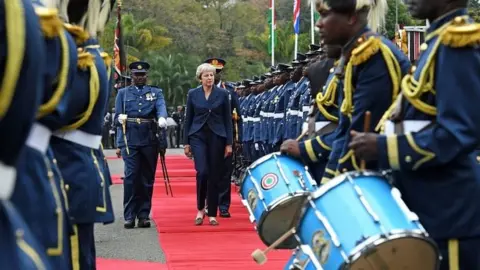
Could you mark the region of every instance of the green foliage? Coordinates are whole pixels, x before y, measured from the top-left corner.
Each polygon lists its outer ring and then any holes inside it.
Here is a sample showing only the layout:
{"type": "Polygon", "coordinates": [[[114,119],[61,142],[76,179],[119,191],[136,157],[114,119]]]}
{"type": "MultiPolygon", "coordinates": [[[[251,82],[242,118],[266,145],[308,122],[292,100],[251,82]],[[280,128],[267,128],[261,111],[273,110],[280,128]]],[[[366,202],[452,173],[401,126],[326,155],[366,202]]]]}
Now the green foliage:
{"type": "MultiPolygon", "coordinates": [[[[198,85],[195,75],[197,66],[205,59],[211,57],[220,57],[226,60],[227,64],[221,74],[223,81],[236,81],[266,72],[271,63],[271,58],[268,53],[269,31],[266,14],[270,0],[239,0],[235,1],[221,0],[124,0],[122,7],[122,23],[125,48],[129,62],[141,59],[149,62],[152,66],[149,76],[150,83],[163,89],[169,106],[184,104],[188,89],[198,85]]],[[[293,0],[276,0],[276,32],[275,63],[290,63],[294,58],[295,37],[293,33],[293,0]]],[[[301,33],[298,38],[298,52],[306,52],[311,41],[310,36],[311,22],[309,0],[303,0],[301,10],[301,33]]],[[[107,52],[113,53],[114,33],[116,22],[116,13],[112,17],[100,42],[107,52]]],[[[395,16],[395,0],[389,0],[390,9],[387,20],[388,35],[394,34],[395,16]]],[[[408,14],[404,5],[400,3],[399,12],[399,23],[410,25],[415,23],[408,14]]],[[[319,38],[315,36],[317,44],[319,38]]]]}

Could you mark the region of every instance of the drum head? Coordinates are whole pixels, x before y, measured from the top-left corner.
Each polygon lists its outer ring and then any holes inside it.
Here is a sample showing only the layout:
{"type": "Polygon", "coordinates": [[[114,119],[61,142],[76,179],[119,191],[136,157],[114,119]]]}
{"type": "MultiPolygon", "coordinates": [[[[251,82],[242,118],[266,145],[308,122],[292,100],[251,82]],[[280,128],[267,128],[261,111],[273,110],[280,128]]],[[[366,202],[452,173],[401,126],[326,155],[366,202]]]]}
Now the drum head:
{"type": "MultiPolygon", "coordinates": [[[[271,244],[296,225],[302,211],[302,208],[307,197],[305,196],[298,196],[296,197],[288,197],[282,202],[274,206],[265,213],[260,220],[258,227],[258,232],[261,239],[268,247],[271,244]]],[[[299,244],[293,235],[277,247],[277,249],[295,249],[299,244]]]]}
{"type": "Polygon", "coordinates": [[[342,269],[357,270],[381,270],[385,269],[394,270],[436,270],[438,266],[439,258],[438,252],[434,244],[430,241],[424,238],[419,238],[405,237],[386,241],[365,250],[348,266],[342,269]]]}

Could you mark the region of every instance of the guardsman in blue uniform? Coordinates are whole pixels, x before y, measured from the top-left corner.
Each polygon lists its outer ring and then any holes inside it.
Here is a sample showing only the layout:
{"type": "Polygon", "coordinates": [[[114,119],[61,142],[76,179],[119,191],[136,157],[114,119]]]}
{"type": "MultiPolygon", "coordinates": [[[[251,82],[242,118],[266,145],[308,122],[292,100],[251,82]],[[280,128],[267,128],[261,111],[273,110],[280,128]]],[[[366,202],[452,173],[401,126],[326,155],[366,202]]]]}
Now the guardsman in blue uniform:
{"type": "Polygon", "coordinates": [[[166,106],[162,90],[146,85],[147,75],[150,65],[145,62],[134,62],[129,65],[132,75],[133,85],[119,90],[117,95],[115,104],[116,112],[115,120],[121,128],[117,143],[122,152],[122,156],[125,163],[124,196],[124,216],[125,222],[124,227],[128,229],[134,228],[136,219],[138,219],[138,227],[143,228],[150,227],[149,215],[150,215],[152,196],[158,157],[157,147],[158,141],[156,137],[158,128],[166,128],[167,124],[166,120],[167,116],[166,106]]]}
{"type": "Polygon", "coordinates": [[[326,181],[335,176],[335,169],[326,169],[326,167],[332,146],[337,134],[338,118],[339,111],[338,109],[341,102],[341,94],[343,87],[340,79],[336,76],[335,69],[338,65],[338,61],[341,54],[341,47],[337,46],[326,46],[325,49],[328,59],[335,60],[333,67],[329,70],[329,74],[326,83],[321,92],[318,92],[314,100],[316,108],[317,114],[313,128],[315,132],[313,137],[300,143],[294,140],[285,141],[282,145],[282,151],[296,157],[300,157],[304,163],[308,165],[311,174],[318,184],[326,181]]]}
{"type": "Polygon", "coordinates": [[[71,269],[70,235],[72,231],[67,205],[65,186],[62,176],[58,173],[58,169],[49,144],[52,133],[65,125],[83,111],[74,104],[80,101],[75,100],[76,96],[83,94],[84,90],[75,92],[72,86],[77,67],[77,48],[73,38],[64,27],[57,10],[57,6],[45,6],[39,1],[33,1],[34,6],[42,24],[46,47],[46,54],[49,60],[45,70],[44,93],[42,99],[42,104],[39,108],[36,117],[36,121],[32,127],[26,142],[26,146],[21,153],[17,167],[18,173],[17,183],[11,200],[16,206],[43,247],[52,267],[58,269],[71,269]]]}
{"type": "MultiPolygon", "coordinates": [[[[323,15],[317,23],[326,45],[339,45],[343,47],[342,57],[339,66],[344,85],[343,98],[340,108],[337,142],[335,141],[329,160],[336,163],[336,171],[345,172],[359,169],[360,160],[356,160],[353,152],[348,146],[351,130],[363,130],[365,114],[368,110],[371,114],[371,123],[369,128],[373,131],[382,117],[398,94],[401,77],[408,71],[410,64],[406,56],[390,41],[374,32],[380,27],[377,23],[385,20],[386,0],[372,1],[325,0],[317,5],[319,11],[323,15]],[[345,16],[344,10],[356,10],[354,15],[358,20],[352,25],[344,26],[350,30],[343,31],[333,30],[334,26],[329,18],[340,16],[345,16]]],[[[376,162],[366,163],[368,169],[378,169],[376,162]]]]}
{"type": "MultiPolygon", "coordinates": [[[[233,133],[234,148],[238,147],[241,141],[241,129],[242,125],[241,114],[237,93],[235,92],[235,88],[232,84],[223,82],[220,75],[226,63],[225,60],[218,58],[211,58],[204,61],[204,63],[210,64],[216,68],[215,84],[220,88],[222,88],[228,91],[229,98],[232,111],[232,116],[236,115],[237,119],[232,119],[233,133]]],[[[225,159],[224,167],[225,171],[220,184],[219,182],[219,216],[225,218],[230,218],[231,216],[229,209],[231,201],[231,184],[233,169],[233,155],[228,155],[225,159]]]]}
{"type": "Polygon", "coordinates": [[[242,124],[243,124],[242,129],[243,134],[242,137],[242,150],[247,163],[248,164],[254,161],[251,155],[251,142],[249,139],[249,134],[250,127],[253,123],[249,115],[250,103],[255,99],[255,95],[252,90],[252,80],[247,79],[243,81],[244,88],[242,92],[243,92],[244,98],[242,105],[242,115],[241,113],[243,119],[242,124]]]}
{"type": "Polygon", "coordinates": [[[370,161],[378,161],[381,169],[393,169],[396,183],[402,193],[402,197],[411,210],[416,213],[430,236],[436,240],[443,258],[440,269],[480,269],[480,124],[480,112],[478,108],[480,101],[480,77],[478,73],[480,69],[480,25],[473,22],[466,9],[467,1],[444,1],[414,0],[409,7],[411,14],[418,19],[428,19],[431,23],[426,33],[425,43],[420,46],[421,52],[416,66],[412,67],[411,72],[403,78],[401,96],[385,116],[391,119],[383,123],[384,135],[354,132],[350,147],[354,150],[357,157],[370,161]]]}
{"type": "Polygon", "coordinates": [[[297,88],[303,80],[303,68],[307,63],[305,54],[297,53],[296,59],[292,62],[292,66],[294,69],[290,76],[290,79],[293,84],[292,87],[285,91],[283,99],[283,105],[285,113],[285,117],[283,121],[284,130],[283,131],[283,140],[294,138],[293,131],[296,125],[296,121],[291,121],[296,117],[296,112],[292,111],[291,107],[293,104],[292,97],[295,93],[297,88]],[[291,114],[295,114],[295,117],[293,115],[291,114]]]}
{"type": "Polygon", "coordinates": [[[267,79],[265,84],[266,90],[264,95],[260,113],[260,138],[262,147],[264,150],[264,155],[272,152],[272,146],[269,142],[269,137],[272,126],[271,120],[273,120],[273,113],[270,113],[269,108],[274,99],[276,95],[275,94],[279,86],[276,83],[278,74],[280,74],[278,70],[273,70],[271,78],[267,79]]]}
{"type": "MultiPolygon", "coordinates": [[[[320,45],[312,44],[310,46],[310,51],[306,53],[308,64],[304,71],[304,76],[307,77],[309,83],[307,88],[303,88],[305,89],[300,94],[298,109],[299,107],[299,113],[297,119],[297,125],[296,136],[298,136],[307,132],[307,121],[306,123],[308,117],[311,112],[311,100],[312,102],[311,92],[312,82],[309,77],[309,72],[312,65],[319,64],[321,54],[323,54],[323,50],[320,45]]],[[[302,139],[307,138],[304,135],[302,139]]],[[[316,73],[315,77],[319,77],[316,73]]]]}
{"type": "Polygon", "coordinates": [[[263,130],[264,126],[262,126],[262,119],[265,122],[264,116],[262,116],[262,109],[265,102],[269,95],[267,87],[271,86],[272,82],[272,75],[268,74],[262,83],[262,79],[256,82],[260,85],[257,88],[258,97],[254,105],[255,107],[253,117],[254,124],[253,133],[253,137],[254,147],[258,158],[263,156],[266,154],[266,150],[263,139],[263,130]]]}
{"type": "Polygon", "coordinates": [[[27,139],[43,97],[45,68],[46,64],[45,53],[45,43],[41,31],[40,22],[30,1],[23,0],[0,1],[0,17],[1,33],[3,42],[0,46],[0,55],[2,83],[0,94],[0,185],[0,263],[4,269],[51,269],[44,247],[37,240],[10,199],[14,190],[17,177],[17,161],[27,139]]]}
{"type": "MultiPolygon", "coordinates": [[[[297,127],[298,123],[298,117],[302,114],[301,109],[303,108],[299,108],[301,94],[304,93],[309,86],[309,82],[308,78],[304,75],[305,65],[309,62],[304,62],[302,66],[297,68],[302,70],[298,70],[301,74],[301,79],[295,84],[295,89],[290,96],[287,105],[287,112],[286,116],[287,120],[286,127],[286,131],[285,131],[287,139],[296,139],[300,135],[298,130],[302,127],[297,127]]],[[[294,73],[298,72],[296,70],[294,73]]]]}
{"type": "Polygon", "coordinates": [[[290,74],[293,69],[290,65],[284,64],[278,64],[277,67],[278,71],[276,75],[274,83],[278,86],[271,101],[268,110],[269,115],[270,113],[270,122],[268,139],[268,143],[271,148],[271,152],[278,151],[280,144],[283,139],[283,135],[284,127],[283,122],[285,115],[285,104],[284,100],[285,90],[293,88],[293,84],[290,80],[290,74]],[[283,131],[280,134],[279,130],[283,131]]]}
{"type": "Polygon", "coordinates": [[[96,38],[98,34],[102,33],[110,12],[113,7],[113,2],[105,1],[98,10],[89,6],[85,3],[71,2],[68,11],[68,17],[71,24],[65,26],[75,39],[78,55],[77,69],[71,91],[77,95],[73,98],[82,111],[77,117],[53,133],[51,140],[51,146],[61,175],[66,183],[65,188],[67,193],[70,216],[73,226],[73,234],[71,238],[72,264],[72,269],[95,269],[96,265],[94,230],[94,223],[112,223],[114,218],[108,186],[110,180],[105,178],[105,172],[101,169],[103,160],[99,160],[98,153],[101,143],[102,126],[109,95],[109,73],[107,69],[108,63],[106,54],[102,53],[96,38]],[[98,19],[98,24],[85,23],[84,16],[88,22],[90,15],[98,19]],[[81,4],[86,5],[80,9],[81,4]]]}
{"type": "Polygon", "coordinates": [[[248,116],[250,120],[249,128],[248,133],[248,138],[250,146],[250,156],[252,157],[252,161],[254,161],[262,156],[259,153],[260,149],[257,142],[255,144],[255,130],[256,132],[255,126],[259,125],[260,119],[259,117],[255,117],[256,113],[257,106],[260,101],[262,92],[264,88],[263,81],[260,77],[254,76],[251,83],[252,85],[252,92],[254,96],[251,101],[249,107],[248,112],[248,116]]]}

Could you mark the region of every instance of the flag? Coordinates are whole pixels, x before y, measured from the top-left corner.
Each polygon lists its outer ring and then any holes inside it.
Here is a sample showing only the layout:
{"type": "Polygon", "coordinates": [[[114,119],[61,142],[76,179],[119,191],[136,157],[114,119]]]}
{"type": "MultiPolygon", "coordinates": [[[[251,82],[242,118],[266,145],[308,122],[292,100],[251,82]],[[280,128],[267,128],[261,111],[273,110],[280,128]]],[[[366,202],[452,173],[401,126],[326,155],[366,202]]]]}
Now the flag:
{"type": "Polygon", "coordinates": [[[298,35],[300,32],[300,14],[301,4],[301,0],[292,0],[294,1],[293,10],[293,23],[294,33],[298,35]]]}
{"type": "Polygon", "coordinates": [[[269,36],[268,51],[271,56],[272,52],[272,48],[276,47],[275,46],[276,41],[276,37],[275,32],[276,26],[275,9],[273,5],[274,4],[274,0],[270,0],[270,3],[268,13],[269,34],[269,36]]]}
{"type": "Polygon", "coordinates": [[[123,43],[122,31],[121,22],[121,5],[122,4],[118,3],[117,10],[117,19],[115,32],[114,53],[115,75],[115,80],[119,79],[121,75],[124,75],[126,70],[126,57],[124,52],[123,43]]]}
{"type": "Polygon", "coordinates": [[[316,23],[320,18],[320,14],[316,11],[314,11],[314,23],[316,23]]]}

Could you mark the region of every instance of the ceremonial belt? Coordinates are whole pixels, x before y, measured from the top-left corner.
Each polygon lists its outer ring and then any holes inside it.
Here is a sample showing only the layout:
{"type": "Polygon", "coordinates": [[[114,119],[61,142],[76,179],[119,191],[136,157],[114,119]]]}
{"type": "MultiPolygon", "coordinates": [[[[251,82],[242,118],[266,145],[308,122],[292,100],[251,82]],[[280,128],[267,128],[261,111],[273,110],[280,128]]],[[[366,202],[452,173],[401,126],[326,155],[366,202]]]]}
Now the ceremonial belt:
{"type": "Polygon", "coordinates": [[[52,133],[50,129],[49,129],[45,126],[38,123],[34,123],[29,133],[29,135],[26,141],[26,145],[30,147],[31,148],[35,149],[44,155],[45,155],[50,142],[50,140],[52,133]]]}
{"type": "Polygon", "coordinates": [[[127,118],[126,121],[129,122],[133,122],[138,124],[145,123],[151,123],[155,122],[155,119],[149,118],[127,118]]]}
{"type": "Polygon", "coordinates": [[[88,133],[81,130],[72,130],[70,131],[62,131],[56,132],[55,131],[54,136],[86,147],[93,149],[99,149],[100,147],[102,136],[88,133]]]}

